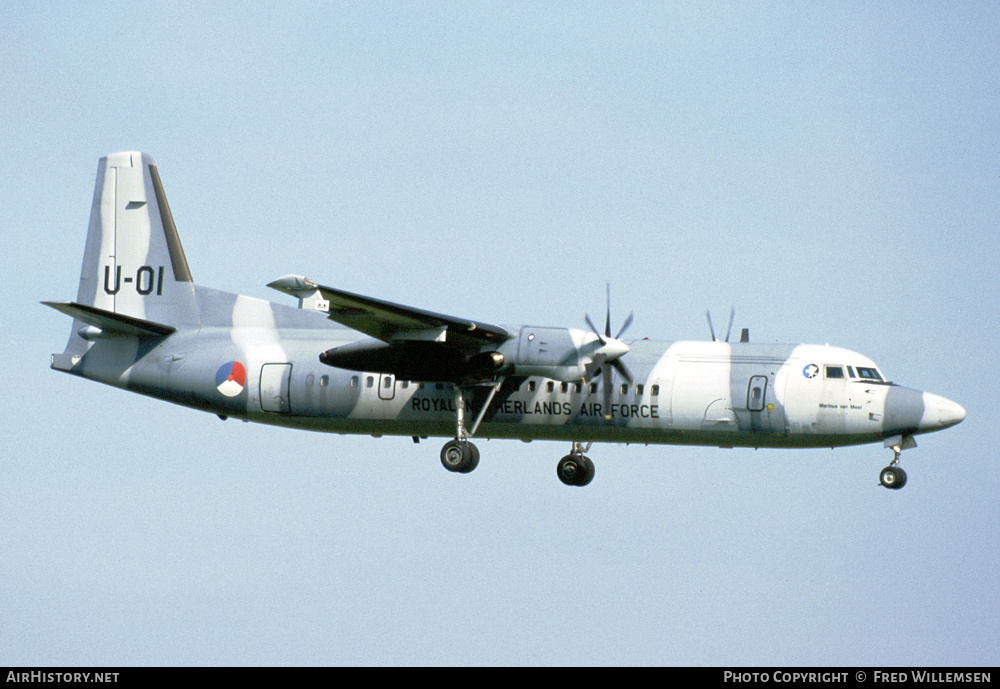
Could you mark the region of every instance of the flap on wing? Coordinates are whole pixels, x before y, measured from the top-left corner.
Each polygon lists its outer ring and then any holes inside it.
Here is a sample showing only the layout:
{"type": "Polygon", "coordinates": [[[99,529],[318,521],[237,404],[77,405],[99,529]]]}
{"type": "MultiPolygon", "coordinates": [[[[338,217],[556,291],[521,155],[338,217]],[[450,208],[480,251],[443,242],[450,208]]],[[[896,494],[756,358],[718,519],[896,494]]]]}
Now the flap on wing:
{"type": "Polygon", "coordinates": [[[408,331],[404,330],[394,333],[392,337],[392,341],[415,341],[438,342],[445,342],[447,339],[447,326],[440,326],[442,327],[408,331]]]}
{"type": "Polygon", "coordinates": [[[150,336],[161,337],[166,336],[176,331],[175,327],[124,315],[87,305],[71,302],[41,302],[44,304],[81,321],[100,329],[103,333],[136,336],[150,336]]]}
{"type": "Polygon", "coordinates": [[[319,291],[325,301],[329,302],[328,313],[330,319],[370,336],[389,343],[397,341],[427,341],[445,343],[448,347],[470,351],[478,351],[483,345],[490,344],[498,345],[511,337],[510,333],[502,327],[418,309],[317,284],[301,276],[287,276],[269,285],[276,289],[297,296],[306,291],[319,291]]]}

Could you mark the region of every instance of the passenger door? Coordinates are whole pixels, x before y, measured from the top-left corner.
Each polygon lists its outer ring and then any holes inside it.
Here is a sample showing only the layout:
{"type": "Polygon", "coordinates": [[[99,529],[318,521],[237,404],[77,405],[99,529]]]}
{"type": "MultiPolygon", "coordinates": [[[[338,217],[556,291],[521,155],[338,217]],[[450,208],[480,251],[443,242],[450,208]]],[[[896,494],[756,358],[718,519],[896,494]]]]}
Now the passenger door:
{"type": "Polygon", "coordinates": [[[775,395],[774,377],[762,374],[750,376],[747,386],[746,395],[746,407],[749,413],[750,421],[750,430],[756,432],[783,432],[785,428],[785,417],[783,407],[779,404],[775,395]]]}
{"type": "Polygon", "coordinates": [[[764,411],[768,380],[766,376],[757,375],[750,378],[747,396],[747,407],[750,412],[759,412],[764,411]]]}

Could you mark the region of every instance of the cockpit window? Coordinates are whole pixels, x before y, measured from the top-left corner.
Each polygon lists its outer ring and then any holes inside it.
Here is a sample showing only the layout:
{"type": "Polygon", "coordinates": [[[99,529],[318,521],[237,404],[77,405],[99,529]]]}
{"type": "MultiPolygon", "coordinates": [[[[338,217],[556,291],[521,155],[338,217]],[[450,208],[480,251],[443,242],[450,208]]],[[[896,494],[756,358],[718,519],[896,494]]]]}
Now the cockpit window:
{"type": "Polygon", "coordinates": [[[881,376],[875,368],[865,367],[857,367],[858,376],[862,379],[881,381],[883,380],[881,376]]]}
{"type": "Polygon", "coordinates": [[[843,368],[840,366],[829,366],[829,365],[825,367],[826,374],[826,378],[831,379],[842,379],[845,377],[843,368]]]}

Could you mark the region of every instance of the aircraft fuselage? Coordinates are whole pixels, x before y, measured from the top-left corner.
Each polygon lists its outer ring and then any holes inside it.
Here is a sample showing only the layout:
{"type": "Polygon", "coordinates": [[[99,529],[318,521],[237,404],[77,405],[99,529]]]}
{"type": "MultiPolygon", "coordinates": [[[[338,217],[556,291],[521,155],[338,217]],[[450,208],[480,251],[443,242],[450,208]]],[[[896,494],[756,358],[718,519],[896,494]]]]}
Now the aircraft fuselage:
{"type": "MultiPolygon", "coordinates": [[[[476,433],[477,437],[747,447],[830,447],[882,441],[887,436],[929,432],[957,422],[957,413],[945,399],[882,381],[876,365],[864,355],[834,346],[640,340],[629,343],[629,364],[635,380],[614,379],[610,396],[605,395],[602,380],[567,382],[536,376],[510,376],[490,402],[476,433]]],[[[446,438],[455,434],[456,403],[453,384],[406,381],[391,374],[338,369],[320,363],[316,352],[334,344],[357,341],[357,333],[329,322],[322,313],[199,288],[204,313],[227,313],[226,322],[180,329],[144,352],[139,338],[98,338],[73,373],[157,398],[237,419],[325,432],[446,438]],[[244,371],[244,381],[228,390],[216,380],[220,368],[235,363],[244,371]],[[134,340],[133,346],[122,348],[123,339],[134,340]]],[[[484,384],[463,399],[467,416],[480,413],[489,389],[484,384]]],[[[531,327],[507,328],[513,333],[531,327]]]]}

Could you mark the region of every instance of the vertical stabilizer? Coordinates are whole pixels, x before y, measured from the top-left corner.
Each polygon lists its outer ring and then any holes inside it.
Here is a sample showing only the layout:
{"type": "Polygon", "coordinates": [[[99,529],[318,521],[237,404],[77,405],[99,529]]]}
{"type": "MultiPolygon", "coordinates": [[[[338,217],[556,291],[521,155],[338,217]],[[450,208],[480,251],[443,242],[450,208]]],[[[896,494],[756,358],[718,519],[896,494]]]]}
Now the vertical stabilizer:
{"type": "Polygon", "coordinates": [[[173,325],[198,323],[198,312],[194,286],[154,161],[148,155],[137,152],[121,152],[102,158],[99,164],[77,302],[124,316],[173,325]]]}

